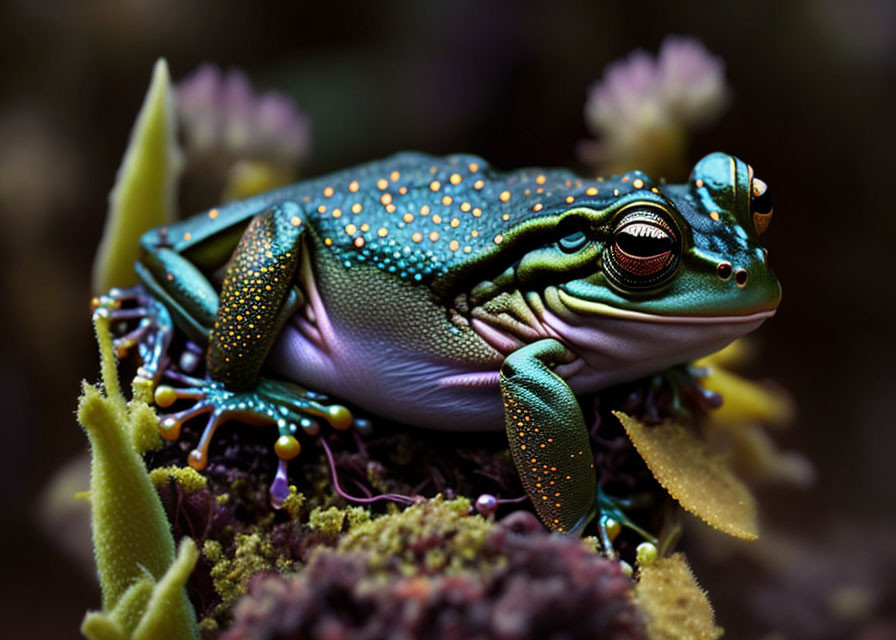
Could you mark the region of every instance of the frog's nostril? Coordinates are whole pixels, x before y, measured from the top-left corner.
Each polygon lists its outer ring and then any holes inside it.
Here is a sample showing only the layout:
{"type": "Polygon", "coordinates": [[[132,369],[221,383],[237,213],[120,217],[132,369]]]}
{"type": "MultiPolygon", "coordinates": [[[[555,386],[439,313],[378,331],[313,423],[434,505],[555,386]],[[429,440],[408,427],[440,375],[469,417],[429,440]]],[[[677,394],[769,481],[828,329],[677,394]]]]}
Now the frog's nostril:
{"type": "Polygon", "coordinates": [[[733,268],[731,264],[727,262],[723,262],[718,264],[717,271],[718,277],[723,280],[727,280],[731,276],[733,268]]]}
{"type": "Polygon", "coordinates": [[[748,278],[748,274],[746,270],[740,268],[735,274],[735,281],[739,287],[743,287],[746,285],[748,278]]]}

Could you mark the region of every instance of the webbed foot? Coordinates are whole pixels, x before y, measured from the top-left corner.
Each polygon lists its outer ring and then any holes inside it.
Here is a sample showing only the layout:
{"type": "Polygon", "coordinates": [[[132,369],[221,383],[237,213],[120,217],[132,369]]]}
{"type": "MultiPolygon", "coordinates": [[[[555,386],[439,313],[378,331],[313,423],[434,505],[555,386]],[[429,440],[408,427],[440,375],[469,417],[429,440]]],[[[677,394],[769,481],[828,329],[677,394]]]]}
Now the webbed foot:
{"type": "Polygon", "coordinates": [[[333,429],[344,430],[352,426],[353,418],[349,410],[342,405],[326,403],[327,397],[286,382],[261,377],[252,388],[236,391],[225,388],[223,384],[210,380],[202,380],[168,371],[166,375],[185,385],[178,388],[162,384],[155,390],[155,401],[160,407],[167,408],[179,400],[191,400],[195,403],[186,410],[165,416],[160,422],[160,432],[163,438],[174,441],[179,437],[183,423],[199,415],[209,414],[208,422],[196,447],[189,455],[188,463],[199,471],[207,465],[209,446],[217,428],[227,420],[234,419],[252,425],[276,424],[279,435],[273,447],[279,459],[277,474],[270,488],[271,500],[275,507],[279,507],[288,494],[286,463],[300,453],[301,445],[296,435],[300,429],[308,435],[318,435],[320,428],[320,420],[325,420],[333,429]]]}
{"type": "Polygon", "coordinates": [[[136,348],[141,364],[137,375],[153,384],[158,381],[167,363],[167,352],[173,336],[174,328],[170,313],[164,305],[146,293],[143,287],[138,285],[127,289],[114,288],[107,293],[92,300],[93,313],[107,316],[113,325],[120,323],[127,326],[113,342],[117,357],[121,358],[130,353],[136,348]]]}

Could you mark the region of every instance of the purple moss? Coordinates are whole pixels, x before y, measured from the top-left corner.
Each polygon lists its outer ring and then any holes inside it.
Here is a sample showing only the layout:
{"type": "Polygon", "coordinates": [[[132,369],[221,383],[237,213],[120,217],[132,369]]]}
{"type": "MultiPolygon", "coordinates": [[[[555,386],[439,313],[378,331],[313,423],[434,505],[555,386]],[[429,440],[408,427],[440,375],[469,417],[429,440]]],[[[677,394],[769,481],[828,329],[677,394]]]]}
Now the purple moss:
{"type": "MultiPolygon", "coordinates": [[[[452,575],[428,573],[422,561],[415,572],[372,570],[372,551],[344,552],[327,549],[315,553],[301,572],[290,577],[268,574],[257,575],[236,609],[234,622],[222,639],[257,638],[288,640],[305,638],[358,639],[393,637],[412,638],[490,638],[521,640],[528,638],[599,638],[624,639],[647,637],[630,596],[631,582],[620,571],[619,564],[595,554],[576,538],[547,534],[530,513],[521,512],[490,528],[476,556],[493,568],[490,572],[465,571],[452,575]]],[[[411,536],[406,545],[420,543],[411,536]]]]}

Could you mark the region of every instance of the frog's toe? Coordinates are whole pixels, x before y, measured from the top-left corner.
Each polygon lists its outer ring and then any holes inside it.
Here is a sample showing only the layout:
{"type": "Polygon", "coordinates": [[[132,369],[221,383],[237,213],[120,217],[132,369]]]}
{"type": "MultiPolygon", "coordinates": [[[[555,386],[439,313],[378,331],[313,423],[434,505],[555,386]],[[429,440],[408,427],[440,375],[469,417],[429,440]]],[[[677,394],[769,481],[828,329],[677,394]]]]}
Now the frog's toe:
{"type": "Polygon", "coordinates": [[[117,357],[122,358],[136,349],[141,364],[137,374],[142,378],[155,382],[159,379],[167,357],[167,352],[173,336],[173,323],[169,312],[165,306],[147,294],[141,285],[126,289],[113,288],[107,294],[93,298],[91,303],[94,316],[102,315],[110,320],[112,324],[122,327],[113,343],[117,357]]]}
{"type": "Polygon", "coordinates": [[[159,385],[154,394],[156,404],[164,408],[170,407],[180,400],[194,403],[188,409],[165,416],[160,423],[160,433],[165,439],[174,440],[180,436],[181,428],[186,421],[207,413],[208,419],[196,447],[189,453],[188,464],[195,469],[202,470],[207,466],[210,444],[219,426],[230,419],[252,425],[276,425],[279,434],[272,448],[278,458],[278,469],[270,489],[272,505],[279,507],[288,494],[287,462],[300,454],[302,447],[297,435],[317,436],[322,420],[335,429],[343,430],[352,426],[354,419],[350,411],[342,405],[327,403],[324,396],[284,382],[261,378],[252,390],[232,391],[219,382],[196,379],[186,375],[166,372],[184,386],[159,385]]]}
{"type": "Polygon", "coordinates": [[[263,399],[276,409],[277,420],[284,419],[292,423],[300,424],[305,432],[314,435],[319,431],[318,420],[324,420],[335,430],[347,430],[354,424],[354,418],[350,410],[340,404],[329,404],[327,396],[306,390],[291,384],[275,380],[262,378],[259,382],[257,392],[263,399]]]}

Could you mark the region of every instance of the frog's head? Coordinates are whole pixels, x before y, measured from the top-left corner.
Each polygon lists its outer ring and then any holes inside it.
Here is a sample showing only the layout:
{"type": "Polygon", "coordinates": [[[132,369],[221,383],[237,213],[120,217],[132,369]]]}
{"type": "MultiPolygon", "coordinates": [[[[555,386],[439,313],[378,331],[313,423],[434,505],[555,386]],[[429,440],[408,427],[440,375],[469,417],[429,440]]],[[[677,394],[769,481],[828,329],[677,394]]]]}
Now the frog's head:
{"type": "Polygon", "coordinates": [[[610,339],[617,353],[603,354],[623,367],[634,366],[631,377],[656,368],[698,357],[721,347],[757,327],[776,311],[782,291],[766,260],[767,253],[757,240],[768,226],[773,212],[769,190],[746,163],[729,155],[714,153],[703,158],[695,167],[686,185],[653,185],[648,177],[639,173],[617,178],[616,199],[599,209],[586,206],[567,210],[559,219],[555,256],[564,253],[573,262],[590,253],[591,269],[566,272],[578,276],[546,289],[545,300],[560,333],[567,333],[570,327],[588,326],[592,336],[573,332],[582,347],[610,339]]]}

